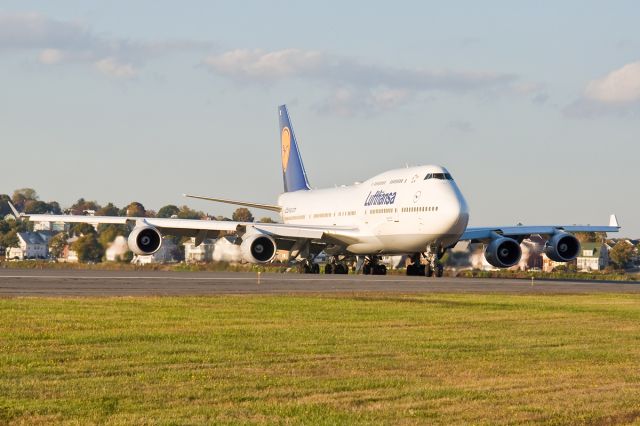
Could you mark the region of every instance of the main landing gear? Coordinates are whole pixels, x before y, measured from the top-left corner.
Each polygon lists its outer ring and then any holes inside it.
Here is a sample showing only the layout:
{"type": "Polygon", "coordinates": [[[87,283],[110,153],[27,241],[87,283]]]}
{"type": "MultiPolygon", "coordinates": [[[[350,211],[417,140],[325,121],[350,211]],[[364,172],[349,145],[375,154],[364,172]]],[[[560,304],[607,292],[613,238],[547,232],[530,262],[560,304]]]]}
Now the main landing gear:
{"type": "Polygon", "coordinates": [[[318,264],[306,260],[298,264],[297,268],[299,273],[310,274],[319,274],[320,272],[320,268],[318,264]]]}
{"type": "Polygon", "coordinates": [[[335,257],[331,257],[325,266],[324,271],[325,274],[349,274],[349,267],[345,262],[341,262],[337,261],[335,257]]]}

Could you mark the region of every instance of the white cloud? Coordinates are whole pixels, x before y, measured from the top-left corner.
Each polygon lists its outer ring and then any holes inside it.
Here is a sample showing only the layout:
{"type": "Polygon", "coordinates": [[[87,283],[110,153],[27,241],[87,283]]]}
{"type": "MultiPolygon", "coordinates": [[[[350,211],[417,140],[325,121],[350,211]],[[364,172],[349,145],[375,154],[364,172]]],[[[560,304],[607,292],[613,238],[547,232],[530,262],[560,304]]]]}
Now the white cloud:
{"type": "Polygon", "coordinates": [[[130,64],[125,64],[118,62],[116,58],[108,57],[110,58],[105,58],[96,62],[95,63],[96,68],[101,72],[107,75],[118,78],[129,78],[134,77],[137,73],[136,69],[130,64]]]}
{"type": "Polygon", "coordinates": [[[640,101],[640,61],[625,65],[621,68],[613,71],[608,74],[603,78],[594,80],[588,83],[584,93],[586,98],[591,100],[608,104],[626,104],[640,101]]]}
{"type": "Polygon", "coordinates": [[[399,106],[426,92],[446,92],[467,93],[500,90],[511,93],[520,93],[512,86],[517,77],[511,74],[476,71],[433,70],[421,68],[397,68],[373,64],[362,63],[351,58],[313,50],[287,49],[272,51],[236,49],[207,57],[203,61],[204,66],[214,74],[231,79],[242,84],[270,84],[287,79],[296,79],[315,82],[329,88],[332,93],[321,105],[321,110],[332,110],[342,115],[349,115],[358,109],[366,113],[375,112],[399,106]]]}
{"type": "Polygon", "coordinates": [[[130,77],[137,74],[140,66],[155,57],[173,53],[180,53],[191,50],[211,50],[213,43],[175,40],[152,42],[143,42],[106,37],[95,33],[87,26],[80,23],[54,20],[40,14],[22,13],[13,14],[0,12],[0,54],[9,54],[15,51],[36,51],[38,61],[44,65],[72,63],[95,67],[106,75],[117,78],[130,77]]]}

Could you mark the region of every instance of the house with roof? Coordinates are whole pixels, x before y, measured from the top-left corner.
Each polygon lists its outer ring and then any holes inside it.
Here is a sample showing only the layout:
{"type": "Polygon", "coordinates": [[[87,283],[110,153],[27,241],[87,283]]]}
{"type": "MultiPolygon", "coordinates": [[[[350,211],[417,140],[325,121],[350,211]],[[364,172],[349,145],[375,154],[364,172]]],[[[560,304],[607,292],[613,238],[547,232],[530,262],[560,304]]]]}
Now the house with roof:
{"type": "Polygon", "coordinates": [[[6,258],[14,260],[35,259],[46,259],[48,256],[48,244],[49,236],[46,234],[35,232],[19,232],[17,235],[19,242],[17,247],[11,247],[6,250],[6,258]]]}
{"type": "Polygon", "coordinates": [[[609,249],[607,245],[599,242],[586,242],[581,244],[581,247],[579,255],[576,260],[577,264],[577,269],[580,271],[598,271],[604,269],[609,263],[609,249]]]}

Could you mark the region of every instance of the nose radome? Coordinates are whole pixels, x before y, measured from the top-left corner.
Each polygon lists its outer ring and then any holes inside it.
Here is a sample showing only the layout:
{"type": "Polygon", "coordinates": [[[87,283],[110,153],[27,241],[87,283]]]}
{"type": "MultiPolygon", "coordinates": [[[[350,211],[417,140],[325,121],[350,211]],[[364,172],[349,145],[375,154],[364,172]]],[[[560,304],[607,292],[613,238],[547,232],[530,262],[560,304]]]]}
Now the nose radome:
{"type": "Polygon", "coordinates": [[[448,205],[447,212],[449,219],[449,226],[447,232],[449,234],[462,234],[466,228],[469,218],[468,208],[464,198],[456,186],[452,186],[452,190],[447,198],[446,204],[448,205]]]}

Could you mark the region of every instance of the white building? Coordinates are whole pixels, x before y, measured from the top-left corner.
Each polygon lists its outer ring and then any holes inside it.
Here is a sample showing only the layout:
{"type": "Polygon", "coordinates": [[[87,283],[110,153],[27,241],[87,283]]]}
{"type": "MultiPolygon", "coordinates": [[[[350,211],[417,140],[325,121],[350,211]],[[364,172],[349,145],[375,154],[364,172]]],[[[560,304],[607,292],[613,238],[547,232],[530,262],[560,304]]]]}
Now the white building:
{"type": "Polygon", "coordinates": [[[184,243],[185,251],[185,262],[209,262],[213,261],[234,262],[241,262],[242,258],[240,246],[234,243],[234,237],[222,237],[216,240],[208,239],[196,247],[194,237],[184,243]]]}
{"type": "Polygon", "coordinates": [[[185,262],[190,263],[205,262],[209,262],[213,260],[213,254],[215,242],[217,240],[211,239],[206,239],[198,246],[195,245],[195,238],[192,238],[184,243],[185,255],[185,262]]]}
{"type": "Polygon", "coordinates": [[[48,241],[49,237],[45,234],[34,232],[21,232],[17,234],[19,242],[19,247],[11,247],[6,250],[6,259],[17,259],[21,260],[28,259],[46,259],[48,256],[48,241]]]}
{"type": "Polygon", "coordinates": [[[580,254],[577,258],[577,269],[581,271],[598,271],[604,269],[609,263],[608,248],[605,244],[588,242],[581,244],[580,254]]]}
{"type": "Polygon", "coordinates": [[[117,236],[113,242],[108,247],[105,252],[105,257],[107,261],[119,261],[123,259],[125,255],[129,250],[127,239],[123,236],[117,236]]]}
{"type": "Polygon", "coordinates": [[[175,254],[177,247],[175,243],[172,238],[163,238],[163,240],[160,249],[155,253],[151,255],[143,255],[145,256],[135,255],[132,260],[132,263],[140,265],[150,264],[155,263],[168,263],[176,261],[175,254]]]}

